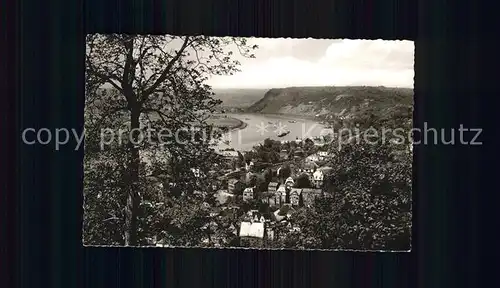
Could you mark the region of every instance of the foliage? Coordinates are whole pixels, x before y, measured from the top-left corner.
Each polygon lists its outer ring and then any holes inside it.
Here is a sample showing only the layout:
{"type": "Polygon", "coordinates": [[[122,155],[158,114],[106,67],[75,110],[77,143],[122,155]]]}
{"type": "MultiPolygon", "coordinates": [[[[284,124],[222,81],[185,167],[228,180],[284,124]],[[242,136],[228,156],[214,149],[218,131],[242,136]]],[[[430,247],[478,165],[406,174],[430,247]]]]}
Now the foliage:
{"type": "Polygon", "coordinates": [[[215,152],[209,140],[220,137],[220,131],[207,123],[208,115],[218,107],[220,101],[214,99],[211,87],[205,84],[209,75],[224,75],[238,72],[238,62],[231,59],[236,50],[246,57],[254,57],[245,39],[235,38],[215,38],[203,36],[183,36],[89,35],[87,39],[86,62],[86,106],[85,115],[86,141],[84,202],[84,244],[103,244],[118,243],[126,245],[135,245],[160,238],[174,245],[195,244],[201,241],[203,227],[209,222],[203,206],[215,201],[203,191],[214,181],[215,174],[210,172],[223,160],[215,152]],[[106,128],[114,132],[115,141],[101,148],[99,133],[106,128]],[[125,137],[115,138],[119,128],[125,137]],[[147,136],[146,140],[141,141],[138,131],[147,136]],[[185,215],[175,220],[171,220],[181,214],[185,215]]]}
{"type": "Polygon", "coordinates": [[[336,168],[331,179],[335,188],[334,197],[327,197],[316,200],[312,208],[296,213],[296,220],[301,229],[301,236],[297,245],[313,248],[361,249],[382,250],[406,250],[410,248],[411,228],[411,160],[409,153],[403,158],[394,159],[391,155],[395,148],[388,145],[351,144],[346,146],[334,156],[330,166],[336,168]]]}
{"type": "MultiPolygon", "coordinates": [[[[279,242],[272,244],[284,247],[298,247],[324,249],[359,249],[382,250],[409,250],[411,243],[412,154],[407,142],[395,143],[388,141],[379,141],[371,144],[355,138],[345,143],[339,148],[334,142],[329,149],[333,156],[326,164],[334,169],[326,176],[324,185],[325,197],[317,199],[310,209],[300,209],[294,213],[293,222],[300,228],[300,232],[285,232],[279,242]]],[[[348,128],[358,127],[361,136],[370,127],[377,129],[398,129],[407,134],[411,128],[412,109],[405,106],[395,106],[389,114],[383,116],[377,115],[369,109],[363,111],[341,124],[348,128]]]]}
{"type": "Polygon", "coordinates": [[[311,188],[312,186],[312,184],[308,175],[304,173],[300,175],[295,179],[294,187],[295,185],[295,188],[311,188]]]}
{"type": "Polygon", "coordinates": [[[291,176],[291,169],[289,164],[287,164],[282,166],[279,172],[279,174],[278,176],[283,179],[285,179],[291,176]]]}

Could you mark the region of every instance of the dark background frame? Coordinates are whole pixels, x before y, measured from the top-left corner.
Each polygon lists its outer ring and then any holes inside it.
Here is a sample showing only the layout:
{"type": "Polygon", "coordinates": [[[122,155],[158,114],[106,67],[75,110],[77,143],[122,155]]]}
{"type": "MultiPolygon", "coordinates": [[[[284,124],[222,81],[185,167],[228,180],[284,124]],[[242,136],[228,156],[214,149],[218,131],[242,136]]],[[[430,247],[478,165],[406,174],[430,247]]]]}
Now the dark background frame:
{"type": "Polygon", "coordinates": [[[486,155],[479,147],[439,146],[414,147],[414,225],[412,253],[391,253],[247,250],[130,248],[83,248],[81,241],[83,150],[73,152],[71,144],[57,152],[51,147],[22,145],[20,135],[23,128],[82,128],[84,95],[84,33],[151,33],[229,35],[271,37],[398,39],[416,40],[415,65],[415,104],[414,125],[421,128],[424,121],[437,128],[458,127],[458,122],[470,127],[483,127],[484,103],[479,103],[477,64],[479,57],[475,5],[457,2],[455,7],[438,0],[412,1],[392,0],[370,1],[323,1],[270,0],[264,1],[235,0],[217,1],[208,0],[158,1],[19,1],[9,0],[1,3],[7,21],[4,45],[1,84],[7,98],[1,113],[2,144],[1,154],[2,178],[0,209],[0,281],[2,287],[107,287],[411,287],[456,287],[462,284],[470,288],[480,284],[472,280],[478,275],[477,264],[477,210],[476,203],[483,185],[480,177],[493,176],[478,173],[486,155]]]}

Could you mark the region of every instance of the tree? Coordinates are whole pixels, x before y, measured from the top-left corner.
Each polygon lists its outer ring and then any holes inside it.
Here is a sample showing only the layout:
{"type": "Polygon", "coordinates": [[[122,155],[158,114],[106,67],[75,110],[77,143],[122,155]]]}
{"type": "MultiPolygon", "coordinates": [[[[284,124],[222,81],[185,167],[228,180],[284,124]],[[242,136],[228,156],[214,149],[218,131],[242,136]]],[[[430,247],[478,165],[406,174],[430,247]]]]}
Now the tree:
{"type": "Polygon", "coordinates": [[[280,170],[279,173],[278,177],[284,179],[285,179],[291,176],[291,169],[289,164],[285,164],[287,165],[283,165],[280,170]]]}
{"type": "Polygon", "coordinates": [[[304,151],[308,151],[308,152],[313,150],[315,148],[314,141],[309,138],[307,138],[306,140],[305,138],[304,145],[304,151]]]}
{"type": "Polygon", "coordinates": [[[312,186],[312,184],[308,175],[304,173],[300,175],[299,175],[296,180],[295,183],[295,187],[298,188],[311,188],[312,186]]]}
{"type": "Polygon", "coordinates": [[[263,173],[263,175],[265,182],[269,183],[270,182],[271,182],[274,175],[273,176],[273,172],[271,168],[267,168],[263,173]]]}
{"type": "Polygon", "coordinates": [[[312,209],[305,210],[302,214],[297,216],[297,220],[303,231],[301,241],[306,242],[308,247],[319,248],[393,250],[405,250],[410,248],[411,232],[411,158],[409,154],[404,157],[395,158],[393,154],[395,147],[390,145],[370,145],[366,143],[356,144],[352,143],[343,147],[332,160],[330,166],[335,168],[331,181],[335,187],[334,197],[327,197],[315,201],[312,209]],[[317,238],[317,242],[310,240],[317,238]]]}
{"type": "Polygon", "coordinates": [[[269,181],[267,181],[266,177],[265,172],[256,176],[255,185],[258,192],[263,192],[267,191],[269,181]]]}
{"type": "MultiPolygon", "coordinates": [[[[205,135],[220,137],[220,133],[205,121],[221,102],[213,99],[213,93],[208,85],[204,84],[210,74],[221,75],[232,74],[238,71],[238,62],[231,59],[231,45],[247,57],[255,57],[250,53],[253,47],[249,47],[245,39],[233,38],[215,38],[203,36],[184,36],[89,35],[87,39],[86,62],[86,124],[86,159],[88,166],[92,166],[85,175],[85,212],[84,227],[90,227],[103,217],[93,214],[108,214],[111,210],[124,215],[116,216],[118,222],[113,227],[123,231],[123,241],[125,245],[137,245],[140,226],[141,203],[150,191],[145,183],[157,174],[169,175],[169,181],[177,185],[179,191],[195,191],[203,188],[202,177],[193,178],[192,168],[199,169],[202,175],[206,175],[212,164],[220,161],[205,135]],[[129,137],[124,139],[125,145],[114,144],[106,148],[107,154],[100,154],[98,134],[103,128],[124,129],[129,137]],[[101,189],[102,182],[113,192],[106,195],[110,200],[105,212],[97,209],[95,197],[101,189]],[[88,172],[99,164],[111,170],[109,174],[98,175],[88,172]],[[176,141],[163,139],[166,127],[175,134],[176,141]],[[147,160],[140,156],[142,151],[152,152],[154,157],[147,160]],[[98,93],[106,86],[111,88],[114,93],[98,93]],[[145,134],[155,141],[140,141],[145,134]],[[166,173],[169,168],[173,175],[166,173]]],[[[83,236],[86,242],[96,238],[91,229],[86,229],[83,236]]]]}
{"type": "Polygon", "coordinates": [[[368,249],[409,249],[411,234],[411,221],[412,159],[411,154],[407,153],[402,158],[400,153],[397,158],[394,152],[403,147],[386,144],[371,145],[363,142],[359,144],[351,144],[345,147],[333,158],[331,166],[335,168],[342,162],[345,168],[334,172],[334,184],[336,188],[336,198],[343,202],[343,214],[347,216],[343,218],[344,235],[351,241],[343,244],[361,246],[368,249]]]}
{"type": "Polygon", "coordinates": [[[245,165],[245,159],[243,155],[240,151],[237,151],[238,155],[237,162],[238,160],[238,164],[240,167],[244,167],[245,165]]]}
{"type": "Polygon", "coordinates": [[[253,187],[256,186],[258,179],[257,175],[251,172],[248,172],[245,177],[245,181],[247,186],[249,187],[253,187]]]}

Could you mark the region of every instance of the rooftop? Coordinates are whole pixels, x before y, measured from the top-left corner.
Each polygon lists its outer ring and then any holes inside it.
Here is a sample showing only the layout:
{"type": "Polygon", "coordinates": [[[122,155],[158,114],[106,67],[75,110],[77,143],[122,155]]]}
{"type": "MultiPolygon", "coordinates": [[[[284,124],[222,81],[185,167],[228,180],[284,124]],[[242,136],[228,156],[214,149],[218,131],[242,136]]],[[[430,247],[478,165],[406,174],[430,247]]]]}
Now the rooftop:
{"type": "Polygon", "coordinates": [[[220,190],[214,195],[215,197],[217,202],[222,205],[223,204],[225,204],[230,198],[234,197],[234,195],[227,192],[227,190],[220,190]]]}
{"type": "Polygon", "coordinates": [[[250,223],[252,222],[241,222],[241,224],[239,236],[242,237],[263,238],[264,236],[264,223],[258,222],[250,223]]]}
{"type": "Polygon", "coordinates": [[[319,167],[318,166],[318,165],[313,162],[306,162],[303,167],[305,168],[303,169],[313,170],[319,167]]]}

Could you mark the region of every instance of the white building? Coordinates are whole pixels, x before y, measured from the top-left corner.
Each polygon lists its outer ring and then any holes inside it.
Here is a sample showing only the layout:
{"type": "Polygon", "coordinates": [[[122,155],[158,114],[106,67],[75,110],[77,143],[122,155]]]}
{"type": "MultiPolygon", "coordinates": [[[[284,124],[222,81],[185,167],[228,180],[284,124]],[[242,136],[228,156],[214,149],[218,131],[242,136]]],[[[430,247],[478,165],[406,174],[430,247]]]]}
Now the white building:
{"type": "Polygon", "coordinates": [[[294,183],[295,184],[293,179],[292,177],[288,177],[285,181],[285,187],[289,187],[287,188],[293,187],[294,183]]]}
{"type": "Polygon", "coordinates": [[[191,168],[191,170],[196,178],[199,178],[201,176],[201,172],[199,168],[191,168]]]}
{"type": "Polygon", "coordinates": [[[286,191],[287,193],[285,185],[281,185],[277,190],[277,193],[279,193],[280,199],[280,204],[285,203],[286,201],[286,191]]]}
{"type": "Polygon", "coordinates": [[[316,170],[313,174],[313,180],[316,181],[323,181],[324,179],[324,175],[322,171],[318,169],[319,170],[316,170]]]}
{"type": "Polygon", "coordinates": [[[231,151],[225,150],[227,151],[221,151],[218,153],[228,159],[233,159],[238,157],[239,156],[237,151],[231,151]]]}
{"type": "Polygon", "coordinates": [[[323,157],[328,157],[329,155],[330,154],[326,151],[319,151],[318,154],[319,156],[325,158],[323,157]]]}
{"type": "Polygon", "coordinates": [[[254,199],[254,188],[252,187],[247,187],[249,188],[245,188],[243,192],[243,200],[246,201],[253,199],[254,199]]]}
{"type": "Polygon", "coordinates": [[[264,237],[264,223],[260,222],[241,222],[239,237],[248,237],[252,238],[263,239],[264,237]]]}
{"type": "Polygon", "coordinates": [[[299,172],[303,173],[304,172],[310,174],[312,174],[318,167],[319,166],[315,163],[311,161],[306,161],[306,162],[303,166],[303,167],[299,169],[299,172]]]}
{"type": "Polygon", "coordinates": [[[309,155],[306,159],[307,161],[316,162],[320,160],[320,158],[318,154],[311,154],[313,155],[309,155]]]}
{"type": "Polygon", "coordinates": [[[324,180],[324,175],[322,171],[318,169],[313,174],[313,181],[316,188],[321,188],[323,186],[324,180]]]}
{"type": "Polygon", "coordinates": [[[255,162],[251,161],[250,162],[245,164],[245,168],[248,172],[249,171],[254,167],[254,163],[255,162]]]}

